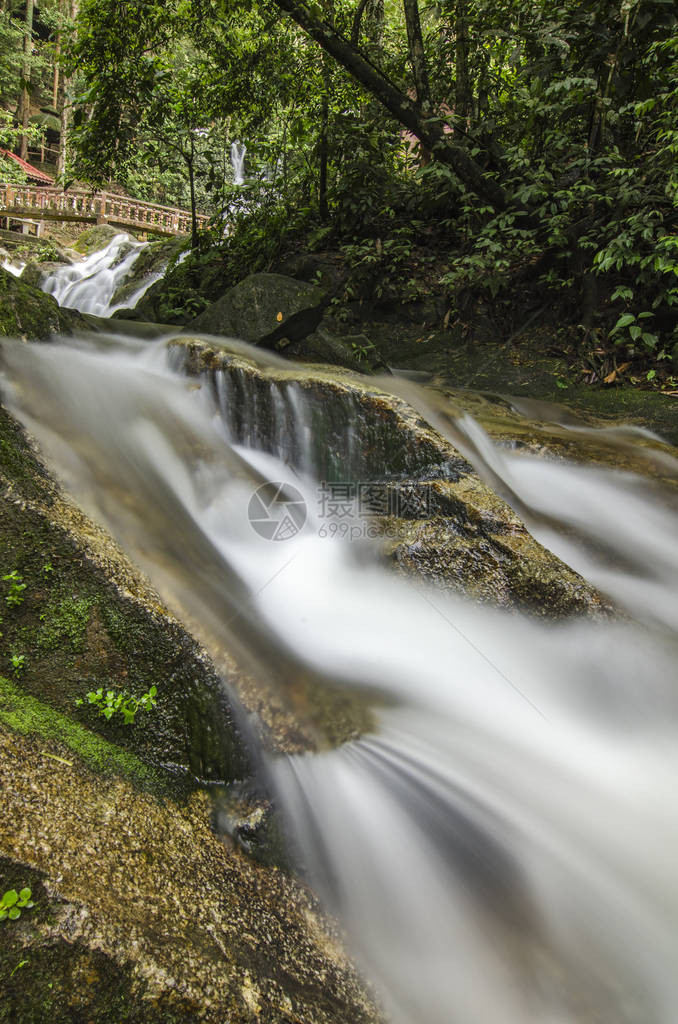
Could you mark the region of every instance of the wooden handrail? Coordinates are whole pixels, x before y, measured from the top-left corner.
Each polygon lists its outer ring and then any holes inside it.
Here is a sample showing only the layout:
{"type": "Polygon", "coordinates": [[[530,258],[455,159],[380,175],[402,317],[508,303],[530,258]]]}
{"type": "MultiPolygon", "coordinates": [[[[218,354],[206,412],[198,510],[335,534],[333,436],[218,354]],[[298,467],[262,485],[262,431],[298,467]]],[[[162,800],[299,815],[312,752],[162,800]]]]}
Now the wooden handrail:
{"type": "MultiPolygon", "coordinates": [[[[36,219],[71,220],[94,223],[111,223],[115,225],[170,235],[191,233],[191,215],[189,211],[164,205],[103,192],[93,192],[83,189],[70,189],[66,192],[57,187],[6,183],[0,183],[0,216],[32,217],[36,219]]],[[[203,228],[209,221],[207,215],[197,214],[198,227],[203,228]]]]}

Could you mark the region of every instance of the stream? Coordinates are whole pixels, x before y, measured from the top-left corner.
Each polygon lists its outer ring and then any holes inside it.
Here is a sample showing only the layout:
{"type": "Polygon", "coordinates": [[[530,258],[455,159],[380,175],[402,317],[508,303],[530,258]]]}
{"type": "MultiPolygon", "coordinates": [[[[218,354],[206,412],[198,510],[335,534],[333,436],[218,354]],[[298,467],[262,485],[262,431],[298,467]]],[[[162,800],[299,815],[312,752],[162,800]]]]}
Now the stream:
{"type": "MultiPolygon", "coordinates": [[[[678,820],[674,788],[678,769],[678,591],[678,514],[673,486],[678,466],[670,454],[640,447],[647,434],[588,431],[603,447],[622,444],[646,461],[655,478],[604,465],[522,453],[492,442],[479,423],[445,397],[395,376],[377,384],[417,410],[521,516],[537,539],[602,592],[620,613],[555,622],[454,596],[391,571],[352,504],[356,535],[341,528],[353,497],[327,506],[327,482],[359,484],[410,479],[420,484],[453,470],[445,463],[399,464],[398,449],[372,434],[367,456],[361,407],[347,399],[342,423],[325,432],[303,367],[300,379],[287,380],[283,361],[238,342],[221,344],[267,378],[266,392],[227,367],[189,378],[176,338],[147,339],[108,333],[82,334],[46,345],[1,342],[2,399],[37,438],[69,492],[112,532],[172,606],[186,616],[209,650],[229,649],[248,670],[289,689],[301,675],[318,688],[333,685],[352,690],[369,706],[370,726],[350,742],[293,755],[257,751],[261,770],[287,820],[301,864],[317,892],[345,926],[353,949],[390,1020],[400,1024],[580,1024],[673,1024],[678,1002],[678,820]]],[[[106,308],[109,266],[99,253],[102,291],[82,276],[49,283],[52,294],[90,311],[106,308]]]]}

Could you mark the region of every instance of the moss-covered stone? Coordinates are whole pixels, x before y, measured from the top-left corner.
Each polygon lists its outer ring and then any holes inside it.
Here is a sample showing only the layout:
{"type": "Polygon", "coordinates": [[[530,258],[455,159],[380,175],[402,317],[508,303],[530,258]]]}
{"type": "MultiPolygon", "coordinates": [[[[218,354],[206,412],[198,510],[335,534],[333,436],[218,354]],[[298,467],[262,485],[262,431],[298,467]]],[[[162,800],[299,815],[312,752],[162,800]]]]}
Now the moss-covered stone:
{"type": "Polygon", "coordinates": [[[73,244],[73,248],[78,252],[86,256],[105,248],[110,242],[114,238],[121,233],[121,229],[107,224],[101,224],[92,226],[81,233],[73,244]]]}
{"type": "Polygon", "coordinates": [[[14,683],[0,675],[0,721],[12,731],[25,735],[35,735],[61,748],[65,757],[47,753],[55,762],[69,767],[68,754],[74,754],[102,776],[120,775],[155,789],[165,789],[168,782],[137,757],[25,693],[14,683]]]}
{"type": "Polygon", "coordinates": [[[0,336],[23,338],[33,340],[45,340],[55,333],[69,333],[78,326],[84,326],[84,322],[77,311],[60,308],[54,298],[25,283],[0,267],[0,336]]]}
{"type": "Polygon", "coordinates": [[[141,249],[129,272],[122,284],[117,288],[112,297],[111,302],[112,306],[126,305],[129,299],[142,287],[149,277],[162,273],[170,262],[175,259],[186,245],[186,240],[180,237],[151,243],[141,249]]]}
{"type": "Polygon", "coordinates": [[[317,306],[323,298],[323,292],[315,286],[282,275],[260,273],[251,275],[229,290],[195,319],[191,324],[192,330],[253,342],[275,330],[288,319],[304,310],[317,306]]]}
{"type": "Polygon", "coordinates": [[[16,571],[25,585],[19,604],[6,603],[11,584],[0,581],[0,674],[13,675],[13,656],[24,658],[17,682],[23,691],[153,765],[162,764],[200,778],[227,780],[242,777],[247,770],[247,757],[221,680],[192,637],[171,617],[107,536],[62,499],[14,421],[0,408],[0,577],[16,571]],[[152,714],[138,715],[132,727],[116,720],[106,721],[88,704],[78,707],[75,701],[100,686],[142,695],[152,684],[158,687],[158,704],[152,714]]]}
{"type": "Polygon", "coordinates": [[[144,790],[124,778],[102,777],[61,742],[37,733],[13,732],[0,720],[0,785],[3,795],[3,823],[0,827],[0,890],[29,885],[36,904],[16,921],[2,923],[0,1024],[66,1024],[95,1021],[99,1024],[225,1024],[249,1024],[257,1019],[275,1024],[371,1024],[379,1019],[329,924],[323,919],[313,898],[285,873],[255,864],[238,850],[221,842],[210,829],[210,803],[205,793],[197,793],[179,804],[144,790]]]}

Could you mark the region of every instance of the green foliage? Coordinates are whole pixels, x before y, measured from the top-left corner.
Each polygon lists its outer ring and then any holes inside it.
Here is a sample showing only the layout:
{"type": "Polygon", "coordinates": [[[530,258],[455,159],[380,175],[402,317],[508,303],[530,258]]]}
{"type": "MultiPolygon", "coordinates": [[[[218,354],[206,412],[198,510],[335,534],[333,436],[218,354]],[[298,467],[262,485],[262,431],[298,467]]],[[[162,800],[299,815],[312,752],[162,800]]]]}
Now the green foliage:
{"type": "MultiPolygon", "coordinates": [[[[87,702],[97,708],[100,715],[110,721],[116,715],[122,717],[126,725],[134,724],[135,716],[139,710],[150,711],[156,704],[157,687],[152,685],[147,692],[138,697],[125,690],[117,691],[100,689],[88,692],[86,696],[87,702]]],[[[84,698],[79,698],[75,701],[77,706],[83,706],[85,702],[84,698]]]]}
{"type": "Polygon", "coordinates": [[[24,592],[27,586],[23,581],[23,577],[19,574],[17,570],[14,570],[2,577],[3,582],[9,583],[9,587],[5,596],[5,602],[8,607],[16,607],[21,605],[24,600],[24,592]]]}
{"type": "Polygon", "coordinates": [[[13,653],[10,657],[13,673],[17,679],[23,672],[26,666],[26,656],[22,654],[13,653]]]}
{"type": "Polygon", "coordinates": [[[473,324],[475,310],[491,308],[499,329],[512,336],[524,309],[539,302],[556,319],[579,325],[579,354],[584,360],[603,352],[592,379],[606,380],[619,357],[646,375],[651,367],[660,378],[677,341],[675,310],[678,303],[678,21],[672,0],[629,0],[622,3],[528,0],[442,0],[421,10],[431,96],[414,116],[421,137],[434,125],[445,133],[428,154],[405,129],[413,124],[353,63],[319,49],[308,33],[322,40],[322,25],[331,22],[339,40],[353,39],[386,85],[406,105],[415,94],[402,6],[336,0],[329,5],[304,5],[307,33],[279,13],[280,4],[219,0],[173,0],[170,4],[84,0],[72,63],[83,79],[76,112],[77,172],[95,183],[110,174],[155,198],[194,197],[213,217],[211,233],[186,263],[169,274],[160,317],[174,322],[194,315],[214,296],[204,268],[219,264],[222,290],[252,270],[267,269],[284,253],[333,248],[344,256],[346,299],[387,303],[417,302],[437,288],[445,293],[456,322],[473,324]],[[247,141],[248,186],[233,189],[227,152],[235,137],[247,141]]]}
{"type": "Polygon", "coordinates": [[[32,892],[30,888],[24,887],[18,892],[14,889],[5,891],[0,902],[0,921],[10,920],[11,921],[17,920],[21,915],[22,910],[31,908],[35,905],[31,898],[32,892]]]}

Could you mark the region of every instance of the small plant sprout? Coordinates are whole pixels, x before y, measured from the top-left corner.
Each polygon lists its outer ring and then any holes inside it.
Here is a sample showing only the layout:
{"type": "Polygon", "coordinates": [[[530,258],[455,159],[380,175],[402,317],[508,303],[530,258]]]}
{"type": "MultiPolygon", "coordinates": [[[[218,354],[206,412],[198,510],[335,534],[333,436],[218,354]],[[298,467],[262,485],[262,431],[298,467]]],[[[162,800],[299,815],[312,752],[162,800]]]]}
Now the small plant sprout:
{"type": "Polygon", "coordinates": [[[2,580],[9,583],[9,588],[5,598],[5,602],[9,607],[13,607],[21,605],[24,599],[24,591],[26,587],[22,577],[16,569],[11,572],[3,576],[2,580]]]}
{"type": "Polygon", "coordinates": [[[17,892],[15,889],[5,891],[0,902],[0,921],[11,920],[17,920],[21,915],[22,909],[27,909],[33,907],[34,903],[31,898],[32,892],[30,888],[26,887],[17,892]]]}
{"type": "Polygon", "coordinates": [[[12,654],[10,658],[14,675],[18,678],[24,670],[26,666],[26,659],[25,655],[19,654],[12,654]]]}
{"type": "Polygon", "coordinates": [[[82,707],[86,701],[97,708],[98,712],[109,721],[116,715],[120,715],[123,719],[125,724],[130,725],[134,723],[135,717],[139,710],[150,711],[156,704],[157,687],[153,684],[147,692],[138,697],[125,690],[117,692],[111,689],[105,691],[102,687],[95,691],[88,692],[85,698],[77,698],[75,704],[82,707]]]}
{"type": "Polygon", "coordinates": [[[54,568],[50,560],[43,565],[42,570],[43,578],[48,579],[50,575],[54,570],[54,568]]]}

